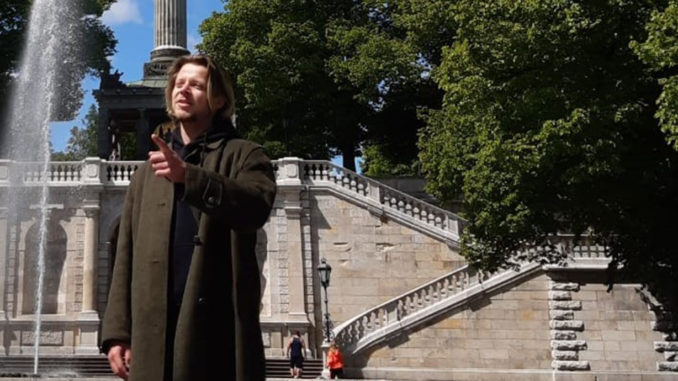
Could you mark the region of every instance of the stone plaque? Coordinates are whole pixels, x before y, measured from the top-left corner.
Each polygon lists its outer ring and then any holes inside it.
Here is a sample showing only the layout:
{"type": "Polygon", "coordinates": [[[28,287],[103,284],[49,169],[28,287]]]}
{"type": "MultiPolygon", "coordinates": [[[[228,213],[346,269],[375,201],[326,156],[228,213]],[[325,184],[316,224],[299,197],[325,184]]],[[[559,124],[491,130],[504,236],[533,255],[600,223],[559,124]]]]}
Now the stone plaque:
{"type": "MultiPolygon", "coordinates": [[[[40,345],[49,346],[63,346],[63,331],[44,330],[40,332],[40,345]]],[[[34,345],[35,343],[35,335],[33,331],[22,331],[21,336],[21,343],[23,346],[34,345]]]]}

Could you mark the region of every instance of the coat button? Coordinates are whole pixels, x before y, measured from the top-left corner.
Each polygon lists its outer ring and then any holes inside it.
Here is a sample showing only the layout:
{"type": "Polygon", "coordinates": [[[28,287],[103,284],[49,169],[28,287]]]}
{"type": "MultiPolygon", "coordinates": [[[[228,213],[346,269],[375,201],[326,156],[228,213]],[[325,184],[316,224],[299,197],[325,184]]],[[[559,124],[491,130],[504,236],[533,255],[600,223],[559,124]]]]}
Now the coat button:
{"type": "Polygon", "coordinates": [[[213,196],[209,196],[207,199],[207,203],[210,204],[214,205],[216,202],[216,198],[213,196]]]}
{"type": "Polygon", "coordinates": [[[201,306],[205,306],[207,303],[207,301],[205,297],[199,297],[198,300],[198,305],[201,306]]]}

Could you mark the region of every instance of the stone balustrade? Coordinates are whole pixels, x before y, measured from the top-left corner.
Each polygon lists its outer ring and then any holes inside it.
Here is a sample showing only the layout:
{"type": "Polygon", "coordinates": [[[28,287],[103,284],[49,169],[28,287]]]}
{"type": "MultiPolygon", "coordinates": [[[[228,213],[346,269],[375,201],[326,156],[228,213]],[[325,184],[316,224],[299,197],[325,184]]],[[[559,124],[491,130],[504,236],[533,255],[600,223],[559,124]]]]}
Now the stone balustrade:
{"type": "MultiPolygon", "coordinates": [[[[541,269],[541,265],[534,263],[524,265],[517,271],[513,269],[501,270],[492,274],[480,272],[469,266],[462,267],[411,290],[384,303],[369,309],[336,327],[333,331],[335,339],[349,355],[353,355],[371,346],[389,338],[392,334],[438,316],[445,311],[470,301],[475,297],[497,287],[541,269]]],[[[609,263],[606,248],[597,244],[588,242],[586,236],[576,245],[572,243],[573,236],[569,235],[554,236],[555,248],[570,260],[559,267],[566,267],[574,263],[580,268],[587,266],[598,268],[599,262],[609,263]],[[595,259],[596,262],[581,262],[582,259],[595,259]]],[[[566,319],[557,319],[556,323],[572,323],[566,319]]],[[[563,369],[568,368],[568,364],[563,365],[563,369]]],[[[553,329],[566,329],[561,326],[553,329]]],[[[555,268],[551,265],[544,268],[555,268]]]]}
{"type": "Polygon", "coordinates": [[[46,164],[35,162],[19,162],[4,160],[0,160],[0,187],[10,186],[10,181],[16,186],[40,186],[45,183],[50,187],[77,187],[87,185],[114,186],[128,186],[132,175],[142,161],[108,161],[95,158],[89,158],[78,162],[51,162],[46,164]]]}
{"type": "Polygon", "coordinates": [[[464,266],[441,277],[437,278],[384,303],[369,309],[363,313],[339,325],[334,331],[335,340],[341,344],[344,350],[357,351],[360,340],[364,341],[370,336],[377,336],[390,325],[398,324],[405,318],[434,305],[451,296],[456,295],[481,282],[482,278],[481,274],[469,266],[464,266]]]}
{"type": "MultiPolygon", "coordinates": [[[[306,185],[311,187],[329,189],[354,199],[363,204],[373,213],[387,216],[416,229],[427,229],[429,234],[447,241],[451,245],[456,245],[459,240],[462,219],[453,213],[426,203],[404,193],[327,161],[305,160],[294,158],[283,158],[272,162],[274,167],[279,187],[306,185]]],[[[46,180],[49,187],[77,187],[82,186],[127,187],[132,175],[142,162],[138,161],[108,161],[97,158],[88,158],[79,162],[51,162],[46,166],[40,163],[0,160],[0,187],[8,186],[12,178],[15,185],[32,186],[40,186],[46,180]]]]}
{"type": "Polygon", "coordinates": [[[304,183],[317,186],[327,186],[339,189],[348,194],[368,200],[368,209],[375,214],[386,214],[404,224],[416,223],[430,228],[438,232],[444,232],[448,240],[458,242],[463,219],[451,212],[427,203],[400,191],[327,161],[304,160],[301,172],[304,183]]]}

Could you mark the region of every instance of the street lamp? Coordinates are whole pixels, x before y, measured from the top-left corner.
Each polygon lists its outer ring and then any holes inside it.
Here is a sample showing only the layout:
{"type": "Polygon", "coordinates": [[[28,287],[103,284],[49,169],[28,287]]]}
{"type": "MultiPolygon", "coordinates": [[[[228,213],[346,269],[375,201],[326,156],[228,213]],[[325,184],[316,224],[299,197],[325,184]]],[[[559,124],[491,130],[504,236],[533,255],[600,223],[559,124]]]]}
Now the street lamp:
{"type": "Polygon", "coordinates": [[[324,290],[325,294],[325,311],[324,318],[326,341],[329,343],[331,340],[330,320],[330,316],[328,306],[328,299],[327,288],[330,283],[330,279],[332,268],[327,262],[325,258],[321,259],[321,264],[317,268],[321,284],[324,290]]]}

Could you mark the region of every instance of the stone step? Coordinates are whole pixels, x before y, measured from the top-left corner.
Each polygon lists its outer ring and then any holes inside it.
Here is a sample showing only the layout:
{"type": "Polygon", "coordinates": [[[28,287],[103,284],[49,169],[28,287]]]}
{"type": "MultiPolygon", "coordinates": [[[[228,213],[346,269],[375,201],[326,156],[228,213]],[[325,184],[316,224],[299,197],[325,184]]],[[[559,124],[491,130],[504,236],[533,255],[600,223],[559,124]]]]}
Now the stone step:
{"type": "MultiPolygon", "coordinates": [[[[75,357],[61,356],[40,357],[38,373],[45,375],[81,376],[110,376],[111,373],[106,356],[79,356],[75,357]]],[[[33,356],[1,356],[0,361],[0,377],[20,377],[33,373],[33,356]]],[[[266,378],[289,378],[289,360],[280,358],[266,359],[266,378]]],[[[304,363],[304,371],[301,378],[310,379],[318,377],[322,370],[322,359],[307,359],[304,363]]]]}

